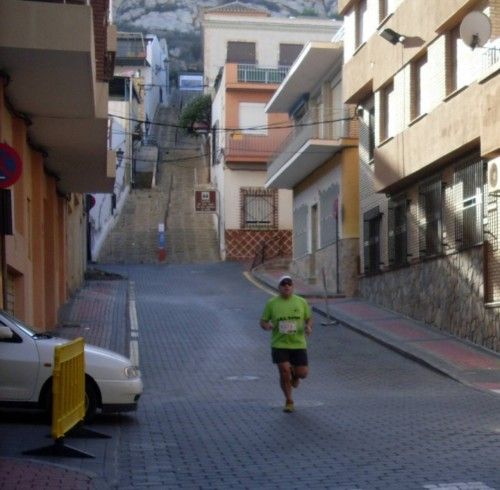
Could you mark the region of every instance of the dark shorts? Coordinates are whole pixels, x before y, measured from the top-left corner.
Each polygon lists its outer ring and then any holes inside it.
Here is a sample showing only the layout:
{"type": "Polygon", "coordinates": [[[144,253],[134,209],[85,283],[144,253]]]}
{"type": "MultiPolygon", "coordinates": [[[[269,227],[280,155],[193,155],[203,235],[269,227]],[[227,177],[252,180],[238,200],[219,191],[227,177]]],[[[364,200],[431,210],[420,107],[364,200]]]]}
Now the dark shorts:
{"type": "Polygon", "coordinates": [[[288,362],[294,366],[308,366],[307,349],[292,349],[276,348],[272,348],[272,359],[274,364],[279,364],[284,362],[288,362]]]}

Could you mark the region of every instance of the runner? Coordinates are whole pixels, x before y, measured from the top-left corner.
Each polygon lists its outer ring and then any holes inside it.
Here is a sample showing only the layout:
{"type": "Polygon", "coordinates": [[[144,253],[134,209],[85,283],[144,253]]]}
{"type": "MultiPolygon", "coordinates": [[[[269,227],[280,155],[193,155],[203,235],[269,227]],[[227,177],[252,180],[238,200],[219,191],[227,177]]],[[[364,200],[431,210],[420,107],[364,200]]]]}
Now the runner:
{"type": "Polygon", "coordinates": [[[279,295],[267,300],[260,322],[261,328],[267,331],[272,331],[271,340],[272,360],[278,367],[280,378],[280,385],[285,397],[284,412],[291,413],[294,409],[294,404],[292,396],[292,388],[297,388],[301,380],[308,376],[308,362],[306,337],[312,333],[312,319],[311,308],[305,299],[300,296],[294,294],[292,276],[286,275],[279,279],[279,295]]]}

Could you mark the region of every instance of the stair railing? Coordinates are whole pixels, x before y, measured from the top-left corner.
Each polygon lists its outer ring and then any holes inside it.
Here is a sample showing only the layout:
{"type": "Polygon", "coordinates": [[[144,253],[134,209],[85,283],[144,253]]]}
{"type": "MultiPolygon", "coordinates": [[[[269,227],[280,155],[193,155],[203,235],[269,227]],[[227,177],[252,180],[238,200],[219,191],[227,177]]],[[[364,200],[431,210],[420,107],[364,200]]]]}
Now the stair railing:
{"type": "Polygon", "coordinates": [[[282,237],[278,236],[268,240],[262,240],[257,248],[251,265],[251,270],[258,266],[262,264],[267,260],[272,258],[281,257],[284,255],[282,245],[283,241],[282,237]],[[277,253],[273,254],[272,256],[268,256],[268,252],[270,245],[277,241],[279,244],[277,253]]]}

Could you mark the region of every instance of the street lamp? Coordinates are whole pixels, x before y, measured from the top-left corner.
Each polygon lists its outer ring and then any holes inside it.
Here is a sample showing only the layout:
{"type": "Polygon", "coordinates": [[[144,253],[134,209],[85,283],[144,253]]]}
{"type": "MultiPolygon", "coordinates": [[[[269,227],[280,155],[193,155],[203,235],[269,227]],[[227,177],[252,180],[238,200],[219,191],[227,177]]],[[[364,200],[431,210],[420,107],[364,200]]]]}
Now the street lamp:
{"type": "Polygon", "coordinates": [[[387,28],[377,33],[380,35],[380,36],[388,41],[392,44],[395,45],[398,43],[402,43],[406,40],[406,36],[403,35],[398,33],[390,28],[387,28]]]}

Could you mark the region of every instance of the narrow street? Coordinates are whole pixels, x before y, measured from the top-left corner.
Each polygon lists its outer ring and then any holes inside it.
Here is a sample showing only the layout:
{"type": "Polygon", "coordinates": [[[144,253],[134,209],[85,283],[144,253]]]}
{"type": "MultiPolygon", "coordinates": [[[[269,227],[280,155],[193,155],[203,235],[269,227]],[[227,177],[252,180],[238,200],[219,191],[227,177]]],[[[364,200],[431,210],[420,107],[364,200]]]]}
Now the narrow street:
{"type": "MultiPolygon", "coordinates": [[[[310,343],[310,376],[295,392],[296,413],[284,415],[276,368],[271,364],[267,334],[258,327],[258,318],[268,295],[246,280],[238,263],[221,263],[200,265],[138,266],[113,266],[108,269],[126,276],[135,295],[139,332],[139,357],[145,388],[138,412],[130,415],[102,415],[91,427],[113,437],[109,440],[71,440],[72,445],[91,451],[97,459],[48,461],[97,474],[104,488],[184,488],[389,489],[500,489],[498,458],[500,451],[499,398],[468,388],[401,356],[341,326],[325,327],[317,317],[310,343]]],[[[2,414],[0,457],[39,445],[48,429],[32,414],[2,414]]],[[[123,318],[113,313],[115,331],[123,330],[123,318]]]]}

